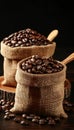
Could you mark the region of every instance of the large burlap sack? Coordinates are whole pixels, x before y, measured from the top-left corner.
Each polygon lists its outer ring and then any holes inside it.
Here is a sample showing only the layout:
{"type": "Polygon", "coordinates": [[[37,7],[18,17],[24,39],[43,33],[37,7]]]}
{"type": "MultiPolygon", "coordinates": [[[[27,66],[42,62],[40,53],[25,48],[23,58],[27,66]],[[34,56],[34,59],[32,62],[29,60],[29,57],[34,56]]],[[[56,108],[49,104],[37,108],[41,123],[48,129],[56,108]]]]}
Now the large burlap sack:
{"type": "Polygon", "coordinates": [[[56,43],[54,42],[51,43],[53,44],[39,46],[35,46],[23,47],[15,47],[13,48],[4,44],[2,40],[1,45],[1,54],[3,55],[4,59],[4,72],[3,76],[4,74],[4,79],[2,83],[2,85],[13,86],[17,87],[16,86],[16,83],[15,76],[17,63],[24,58],[28,57],[32,55],[37,54],[43,57],[48,57],[53,55],[55,51],[56,43]]]}
{"type": "Polygon", "coordinates": [[[28,73],[22,70],[21,68],[21,64],[23,61],[23,60],[19,62],[17,66],[16,77],[17,84],[15,96],[15,101],[14,106],[11,110],[12,112],[19,113],[24,113],[22,112],[29,113],[33,113],[43,115],[49,115],[58,116],[66,118],[67,116],[67,115],[64,110],[63,106],[64,92],[64,82],[66,78],[66,68],[65,64],[63,70],[55,73],[47,74],[36,74],[28,73]]]}

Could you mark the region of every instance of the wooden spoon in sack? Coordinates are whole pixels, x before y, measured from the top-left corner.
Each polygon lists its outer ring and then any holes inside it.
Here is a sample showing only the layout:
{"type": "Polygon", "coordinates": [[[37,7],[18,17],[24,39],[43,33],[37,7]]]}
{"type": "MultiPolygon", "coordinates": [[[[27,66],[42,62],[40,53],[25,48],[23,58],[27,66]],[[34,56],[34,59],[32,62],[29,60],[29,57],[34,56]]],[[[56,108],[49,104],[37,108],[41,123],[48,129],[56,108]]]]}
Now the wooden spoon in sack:
{"type": "Polygon", "coordinates": [[[51,31],[47,38],[49,41],[53,41],[54,39],[58,34],[58,30],[56,29],[52,31],[51,31]]]}
{"type": "Polygon", "coordinates": [[[62,61],[61,62],[61,63],[66,64],[74,60],[74,53],[71,53],[69,56],[62,61]]]}

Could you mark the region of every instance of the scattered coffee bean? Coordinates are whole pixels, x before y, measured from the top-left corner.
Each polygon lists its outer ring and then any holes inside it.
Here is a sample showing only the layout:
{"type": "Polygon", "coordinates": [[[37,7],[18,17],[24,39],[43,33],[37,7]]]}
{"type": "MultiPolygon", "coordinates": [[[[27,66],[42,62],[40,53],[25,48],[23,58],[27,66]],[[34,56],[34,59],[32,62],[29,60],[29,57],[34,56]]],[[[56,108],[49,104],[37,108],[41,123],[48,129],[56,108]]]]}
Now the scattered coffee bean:
{"type": "MultiPolygon", "coordinates": [[[[55,117],[49,116],[44,117],[46,116],[35,115],[37,114],[32,114],[32,113],[28,115],[25,113],[19,115],[18,113],[18,115],[13,113],[11,113],[9,109],[3,109],[2,111],[2,106],[4,106],[8,105],[11,107],[9,108],[14,107],[10,104],[14,104],[12,101],[12,103],[8,101],[6,101],[2,99],[0,101],[0,112],[3,112],[4,114],[3,119],[8,120],[10,120],[15,121],[15,122],[20,124],[24,126],[29,126],[31,122],[34,123],[41,125],[46,125],[55,126],[56,124],[61,122],[61,118],[59,117],[57,117],[53,116],[55,117]],[[4,105],[3,104],[4,101],[4,105]]],[[[63,102],[64,108],[66,111],[68,113],[72,111],[73,108],[74,110],[74,105],[69,102],[71,101],[64,100],[63,102]]]]}
{"type": "Polygon", "coordinates": [[[7,112],[9,115],[10,112],[7,108],[5,111],[5,115],[7,112]]]}
{"type": "Polygon", "coordinates": [[[70,113],[74,110],[73,109],[72,107],[64,106],[64,110],[68,113],[70,113]]]}
{"type": "Polygon", "coordinates": [[[60,121],[60,117],[55,117],[55,119],[54,119],[56,123],[59,123],[60,121]]]}
{"type": "Polygon", "coordinates": [[[39,122],[39,120],[34,118],[33,117],[32,122],[37,123],[39,122]]]}
{"type": "Polygon", "coordinates": [[[72,104],[68,102],[67,106],[70,107],[74,106],[72,104]]]}
{"type": "Polygon", "coordinates": [[[26,118],[28,120],[32,120],[32,117],[27,115],[26,118]]]}
{"type": "Polygon", "coordinates": [[[52,118],[53,117],[49,116],[47,117],[46,118],[47,122],[48,121],[52,119],[52,118]]]}
{"type": "Polygon", "coordinates": [[[9,115],[10,113],[10,111],[5,111],[5,115],[9,115]]]}
{"type": "Polygon", "coordinates": [[[59,62],[55,60],[51,57],[46,59],[47,58],[42,58],[37,55],[34,55],[32,56],[26,60],[25,60],[21,63],[21,67],[23,71],[25,71],[29,73],[38,74],[48,74],[58,72],[62,70],[63,69],[63,65],[59,62]]]}
{"type": "Polygon", "coordinates": [[[27,121],[23,120],[21,120],[20,124],[26,126],[30,125],[29,124],[27,121]]]}
{"type": "Polygon", "coordinates": [[[13,107],[14,103],[13,101],[12,103],[11,101],[10,106],[13,107]]]}
{"type": "Polygon", "coordinates": [[[46,124],[46,120],[44,119],[40,119],[39,122],[40,125],[42,125],[46,124]]]}
{"type": "Polygon", "coordinates": [[[10,113],[9,115],[10,119],[15,117],[15,114],[14,113],[10,113]]]}
{"type": "Polygon", "coordinates": [[[48,40],[47,39],[44,35],[42,35],[36,31],[28,28],[23,30],[18,31],[15,33],[14,33],[3,39],[3,43],[6,45],[10,46],[11,47],[19,47],[19,46],[23,47],[27,46],[26,47],[34,45],[38,46],[51,44],[53,43],[48,40]]]}
{"type": "Polygon", "coordinates": [[[26,118],[27,115],[26,114],[22,114],[22,117],[25,118],[26,118]]]}
{"type": "Polygon", "coordinates": [[[35,114],[34,119],[38,119],[39,121],[40,118],[41,117],[36,115],[35,114]]]}
{"type": "Polygon", "coordinates": [[[20,123],[21,122],[21,118],[17,117],[15,117],[14,120],[15,122],[20,123]]]}
{"type": "Polygon", "coordinates": [[[4,118],[6,120],[10,120],[10,119],[9,115],[5,115],[4,118]]]}
{"type": "Polygon", "coordinates": [[[1,105],[4,105],[5,104],[5,100],[3,99],[1,99],[1,105]]]}
{"type": "Polygon", "coordinates": [[[73,104],[69,102],[71,101],[64,100],[63,104],[64,106],[64,110],[69,113],[73,111],[73,104]]]}
{"type": "Polygon", "coordinates": [[[48,122],[49,125],[55,125],[56,123],[54,119],[50,119],[48,122]]]}

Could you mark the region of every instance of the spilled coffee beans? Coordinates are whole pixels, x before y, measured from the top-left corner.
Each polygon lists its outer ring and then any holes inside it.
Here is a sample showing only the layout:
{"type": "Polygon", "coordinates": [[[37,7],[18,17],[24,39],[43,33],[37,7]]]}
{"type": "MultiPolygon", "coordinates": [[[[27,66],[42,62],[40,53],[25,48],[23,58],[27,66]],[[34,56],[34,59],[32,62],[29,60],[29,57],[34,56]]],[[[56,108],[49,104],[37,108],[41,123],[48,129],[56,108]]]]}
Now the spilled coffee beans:
{"type": "MultiPolygon", "coordinates": [[[[11,112],[10,113],[10,108],[14,107],[10,104],[14,104],[15,103],[8,101],[3,100],[5,99],[0,99],[0,109],[1,107],[0,112],[2,112],[4,114],[3,119],[6,120],[11,120],[21,125],[25,126],[29,126],[32,124],[30,123],[35,123],[39,125],[48,125],[53,126],[60,123],[61,122],[61,118],[59,117],[46,116],[33,114],[28,114],[24,113],[20,114],[15,114],[11,112]],[[2,106],[4,105],[5,107],[7,103],[8,105],[9,103],[9,108],[7,107],[6,106],[4,110],[2,106]]],[[[64,105],[65,111],[67,111],[69,114],[69,111],[66,110],[70,110],[70,112],[71,114],[72,109],[73,111],[74,105],[69,102],[70,101],[64,100],[63,105],[64,105]]]]}

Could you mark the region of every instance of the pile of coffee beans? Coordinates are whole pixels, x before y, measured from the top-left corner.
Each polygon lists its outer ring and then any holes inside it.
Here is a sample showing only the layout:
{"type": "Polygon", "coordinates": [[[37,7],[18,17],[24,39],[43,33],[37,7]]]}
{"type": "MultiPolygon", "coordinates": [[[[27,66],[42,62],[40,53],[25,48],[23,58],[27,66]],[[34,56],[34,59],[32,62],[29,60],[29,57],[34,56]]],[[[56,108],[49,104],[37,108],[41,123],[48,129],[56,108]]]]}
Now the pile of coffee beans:
{"type": "MultiPolygon", "coordinates": [[[[24,113],[20,114],[15,114],[11,112],[10,113],[10,109],[14,106],[14,102],[8,101],[3,100],[5,99],[0,99],[0,114],[2,111],[3,115],[3,119],[6,120],[10,120],[15,121],[15,122],[20,124],[21,125],[25,126],[29,126],[32,124],[30,123],[35,123],[41,125],[48,125],[53,126],[61,122],[62,120],[62,118],[54,116],[47,116],[32,114],[33,113],[28,114],[24,113]]],[[[71,114],[72,110],[73,112],[74,106],[71,102],[70,104],[70,101],[64,100],[63,104],[64,106],[64,108],[66,112],[71,114]]]]}
{"type": "Polygon", "coordinates": [[[8,101],[10,100],[7,101],[2,98],[1,100],[0,98],[0,111],[3,111],[1,112],[10,110],[10,108],[12,108],[14,104],[14,101],[8,101]]]}
{"type": "Polygon", "coordinates": [[[47,39],[44,35],[42,35],[36,31],[29,28],[23,30],[22,30],[21,30],[12,34],[7,37],[3,39],[3,43],[11,47],[19,47],[19,46],[23,47],[27,46],[25,47],[35,45],[39,46],[44,45],[45,45],[53,43],[48,40],[47,39]]]}
{"type": "Polygon", "coordinates": [[[24,60],[21,64],[21,68],[24,72],[25,71],[29,73],[38,74],[48,74],[58,72],[62,70],[64,66],[59,62],[58,61],[53,59],[52,57],[46,58],[42,58],[37,55],[34,55],[32,56],[26,60],[24,60]]]}

